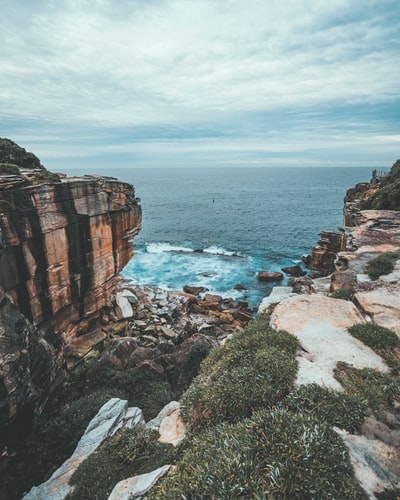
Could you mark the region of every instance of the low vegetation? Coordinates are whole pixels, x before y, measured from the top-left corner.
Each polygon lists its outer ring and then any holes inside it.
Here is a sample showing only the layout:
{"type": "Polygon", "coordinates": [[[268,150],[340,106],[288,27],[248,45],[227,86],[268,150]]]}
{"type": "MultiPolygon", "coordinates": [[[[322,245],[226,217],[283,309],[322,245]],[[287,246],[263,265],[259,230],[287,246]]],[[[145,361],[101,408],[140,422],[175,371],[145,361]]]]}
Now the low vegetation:
{"type": "Polygon", "coordinates": [[[146,420],[154,418],[165,405],[172,400],[171,391],[171,386],[164,376],[160,375],[153,370],[142,368],[138,369],[134,368],[121,371],[113,369],[103,369],[101,367],[92,371],[88,378],[89,386],[93,389],[105,388],[110,391],[119,392],[123,392],[130,406],[140,407],[144,414],[146,420]]]}
{"type": "Polygon", "coordinates": [[[0,163],[0,175],[19,175],[20,173],[20,171],[17,165],[12,164],[8,163],[0,163]]]}
{"type": "Polygon", "coordinates": [[[366,271],[369,277],[373,280],[377,280],[380,276],[390,274],[394,269],[394,265],[396,261],[400,259],[400,252],[386,252],[373,259],[368,263],[366,271]]]}
{"type": "Polygon", "coordinates": [[[292,387],[297,371],[297,363],[293,354],[297,347],[297,340],[291,335],[285,332],[277,332],[266,324],[265,318],[261,318],[250,324],[248,328],[237,334],[222,347],[215,348],[202,364],[200,372],[182,398],[182,415],[188,427],[195,431],[220,422],[235,422],[250,415],[256,409],[275,404],[287,394],[292,387]]]}
{"type": "Polygon", "coordinates": [[[312,415],[306,414],[291,413],[281,407],[257,411],[249,418],[235,424],[222,423],[201,432],[192,438],[175,470],[150,493],[148,499],[207,498],[248,498],[267,499],[271,498],[312,499],[344,498],[365,499],[366,495],[355,480],[345,446],[337,434],[325,423],[320,423],[312,415]]]}
{"type": "Polygon", "coordinates": [[[352,433],[359,431],[366,415],[368,412],[368,407],[365,401],[352,395],[344,394],[338,392],[315,384],[302,386],[296,391],[292,392],[283,402],[285,408],[294,413],[305,414],[309,415],[317,420],[340,428],[352,433]]]}
{"type": "Polygon", "coordinates": [[[400,210],[400,160],[396,160],[387,176],[380,182],[378,190],[370,197],[361,203],[361,209],[396,210],[400,210]]]}
{"type": "MultiPolygon", "coordinates": [[[[252,498],[257,499],[286,498],[303,500],[340,498],[367,499],[366,495],[355,478],[346,447],[340,437],[333,430],[334,425],[353,433],[359,432],[366,416],[371,411],[391,404],[400,398],[400,378],[392,373],[383,374],[370,369],[357,370],[345,364],[335,374],[345,389],[342,393],[313,384],[294,389],[294,382],[297,372],[296,352],[299,347],[297,339],[286,332],[273,330],[269,325],[269,315],[260,315],[242,331],[236,334],[222,346],[211,349],[206,345],[195,346],[189,354],[199,373],[181,399],[182,413],[189,431],[186,439],[177,448],[157,442],[157,433],[140,426],[122,430],[108,440],[78,468],[71,481],[75,487],[68,500],[79,500],[89,498],[106,499],[118,481],[170,464],[175,466],[149,493],[146,498],[167,500],[198,498],[217,499],[252,498]]],[[[71,435],[76,442],[86,424],[109,395],[124,397],[133,405],[147,408],[146,420],[153,417],[170,398],[170,388],[165,379],[152,372],[131,369],[120,372],[113,370],[98,370],[91,368],[87,382],[90,391],[106,386],[105,393],[97,392],[67,406],[50,427],[49,436],[60,437],[60,447],[71,435]]],[[[390,331],[373,324],[353,325],[349,332],[378,352],[390,356],[399,346],[399,339],[390,331]]]]}
{"type": "Polygon", "coordinates": [[[73,492],[68,496],[68,500],[78,500],[89,499],[106,500],[117,483],[122,480],[140,474],[148,473],[166,464],[174,462],[175,448],[171,445],[158,442],[158,432],[135,425],[132,429],[123,429],[107,441],[83,462],[73,475],[70,483],[75,486],[73,492]]]}
{"type": "Polygon", "coordinates": [[[362,323],[354,325],[348,329],[349,333],[361,341],[379,354],[384,352],[391,351],[396,348],[400,347],[400,338],[392,331],[375,323],[371,322],[372,323],[362,323]]]}

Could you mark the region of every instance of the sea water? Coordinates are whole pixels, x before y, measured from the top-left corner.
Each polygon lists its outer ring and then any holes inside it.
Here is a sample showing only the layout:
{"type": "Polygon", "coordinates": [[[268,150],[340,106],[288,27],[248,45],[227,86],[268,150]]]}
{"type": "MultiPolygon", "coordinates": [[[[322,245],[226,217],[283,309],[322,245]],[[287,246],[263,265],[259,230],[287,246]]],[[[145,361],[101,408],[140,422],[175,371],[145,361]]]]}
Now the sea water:
{"type": "Polygon", "coordinates": [[[368,182],[371,176],[372,168],[280,168],[221,168],[193,169],[189,168],[115,169],[111,173],[98,170],[98,174],[111,175],[134,185],[136,196],[140,198],[143,212],[142,229],[134,241],[135,255],[123,271],[124,276],[136,284],[154,285],[171,290],[181,290],[184,285],[207,287],[210,292],[246,301],[255,308],[277,283],[259,282],[256,275],[260,271],[280,271],[283,267],[301,264],[301,256],[310,252],[312,246],[318,241],[320,232],[325,229],[336,230],[343,223],[343,199],[347,189],[359,182],[368,182]],[[247,290],[235,290],[238,283],[247,290]]]}

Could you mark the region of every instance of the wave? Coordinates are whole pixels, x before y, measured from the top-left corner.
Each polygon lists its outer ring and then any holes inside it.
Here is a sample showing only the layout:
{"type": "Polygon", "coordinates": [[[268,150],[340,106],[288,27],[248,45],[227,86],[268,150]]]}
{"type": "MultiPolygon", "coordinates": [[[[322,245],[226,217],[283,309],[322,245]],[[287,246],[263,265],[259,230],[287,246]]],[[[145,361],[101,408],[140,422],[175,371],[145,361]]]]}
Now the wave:
{"type": "Polygon", "coordinates": [[[167,252],[182,253],[203,253],[217,256],[232,257],[239,257],[244,258],[245,256],[237,252],[227,250],[223,248],[214,245],[207,247],[203,249],[199,248],[194,249],[190,247],[181,245],[174,245],[169,243],[163,242],[154,242],[146,245],[146,253],[159,254],[167,252]]]}
{"type": "Polygon", "coordinates": [[[206,253],[214,255],[226,256],[233,257],[240,257],[245,258],[245,256],[237,252],[229,251],[223,248],[215,246],[211,246],[204,249],[203,252],[206,253]]]}
{"type": "Polygon", "coordinates": [[[164,243],[158,242],[160,243],[151,243],[147,244],[146,249],[146,253],[151,253],[158,254],[166,252],[185,252],[190,253],[195,251],[191,248],[180,246],[172,245],[168,243],[164,243]]]}

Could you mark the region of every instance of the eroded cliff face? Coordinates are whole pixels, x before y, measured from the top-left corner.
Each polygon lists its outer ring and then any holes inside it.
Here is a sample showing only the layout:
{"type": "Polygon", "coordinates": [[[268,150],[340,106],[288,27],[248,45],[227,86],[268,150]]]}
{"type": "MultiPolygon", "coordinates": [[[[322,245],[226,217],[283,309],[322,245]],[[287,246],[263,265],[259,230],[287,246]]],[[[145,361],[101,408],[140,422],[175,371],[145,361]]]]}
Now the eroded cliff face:
{"type": "Polygon", "coordinates": [[[27,318],[39,326],[52,329],[55,333],[67,337],[76,333],[76,328],[82,321],[92,319],[103,307],[111,305],[114,291],[120,279],[119,273],[133,255],[133,237],[140,231],[141,209],[134,195],[132,186],[114,179],[95,176],[86,176],[81,178],[64,178],[59,182],[34,185],[0,191],[0,243],[1,247],[0,262],[0,285],[27,318]]]}
{"type": "Polygon", "coordinates": [[[27,433],[35,415],[40,413],[52,392],[63,379],[65,364],[65,346],[79,335],[86,334],[96,328],[105,308],[112,307],[118,285],[122,278],[119,273],[133,255],[133,239],[141,227],[141,206],[135,196],[133,186],[110,177],[90,176],[68,178],[61,174],[53,174],[45,169],[35,155],[27,152],[10,140],[0,138],[0,447],[20,437],[22,426],[27,433]]]}

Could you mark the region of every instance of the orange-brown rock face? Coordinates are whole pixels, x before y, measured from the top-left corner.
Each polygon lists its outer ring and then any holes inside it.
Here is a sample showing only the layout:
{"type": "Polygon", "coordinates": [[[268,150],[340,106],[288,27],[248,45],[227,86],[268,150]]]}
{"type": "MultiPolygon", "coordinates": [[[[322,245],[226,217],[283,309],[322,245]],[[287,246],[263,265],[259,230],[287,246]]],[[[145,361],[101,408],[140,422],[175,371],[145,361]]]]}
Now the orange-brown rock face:
{"type": "Polygon", "coordinates": [[[141,207],[135,198],[132,185],[109,178],[94,176],[86,176],[78,178],[65,178],[60,182],[34,185],[0,191],[0,285],[27,317],[36,324],[44,327],[51,325],[55,332],[63,333],[82,320],[98,313],[103,306],[110,306],[113,293],[120,279],[119,273],[133,255],[133,238],[141,228],[141,207]]]}

